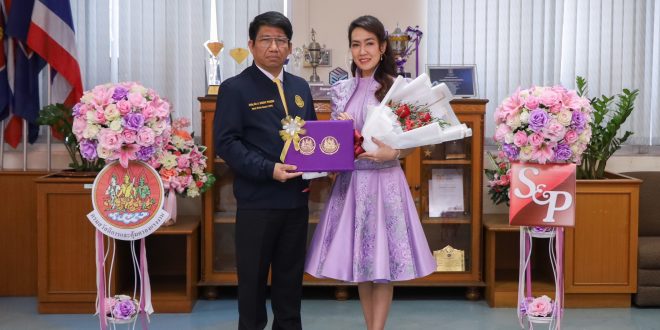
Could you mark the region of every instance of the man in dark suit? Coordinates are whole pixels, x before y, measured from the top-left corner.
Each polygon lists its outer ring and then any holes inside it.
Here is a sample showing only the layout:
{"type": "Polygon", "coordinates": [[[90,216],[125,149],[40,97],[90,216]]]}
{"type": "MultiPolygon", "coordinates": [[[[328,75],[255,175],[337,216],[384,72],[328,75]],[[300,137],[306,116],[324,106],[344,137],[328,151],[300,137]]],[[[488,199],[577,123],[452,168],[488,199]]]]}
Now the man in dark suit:
{"type": "Polygon", "coordinates": [[[294,118],[298,116],[305,120],[316,120],[310,88],[306,81],[283,71],[284,61],[291,51],[292,25],[286,17],[276,12],[268,12],[255,17],[249,27],[249,47],[255,62],[238,75],[227,80],[222,83],[217,101],[215,119],[215,143],[218,154],[235,173],[234,194],[237,200],[236,229],[236,254],[238,281],[239,329],[264,329],[267,323],[265,303],[269,266],[272,271],[271,299],[274,316],[273,329],[302,329],[300,313],[303,271],[308,223],[308,201],[307,184],[293,165],[283,164],[279,159],[284,143],[278,132],[282,129],[281,120],[288,116],[294,118]]]}

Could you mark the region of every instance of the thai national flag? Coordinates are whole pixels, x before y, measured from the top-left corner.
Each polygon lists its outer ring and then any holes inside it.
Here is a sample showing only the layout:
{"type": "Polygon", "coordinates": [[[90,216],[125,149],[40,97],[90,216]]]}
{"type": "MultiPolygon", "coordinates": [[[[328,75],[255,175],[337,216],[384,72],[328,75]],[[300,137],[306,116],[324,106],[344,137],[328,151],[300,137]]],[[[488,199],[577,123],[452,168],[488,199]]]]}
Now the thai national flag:
{"type": "Polygon", "coordinates": [[[5,132],[5,141],[15,148],[20,141],[22,126],[21,117],[28,122],[28,139],[31,144],[37,139],[39,127],[36,123],[40,109],[39,100],[39,94],[38,75],[45,65],[44,61],[28,47],[26,43],[35,0],[25,0],[17,1],[4,1],[5,11],[7,15],[7,24],[6,33],[10,38],[8,58],[14,57],[13,62],[8,60],[9,70],[9,83],[13,92],[13,97],[10,106],[14,115],[7,126],[5,132]],[[13,76],[11,69],[13,65],[13,76]]]}
{"type": "Polygon", "coordinates": [[[82,82],[77,57],[71,8],[68,0],[4,0],[3,4],[7,18],[7,34],[14,40],[9,44],[13,46],[14,63],[7,63],[14,66],[13,80],[10,69],[9,85],[12,86],[13,100],[10,104],[14,115],[5,132],[5,140],[15,148],[20,139],[21,122],[16,116],[26,119],[29,124],[29,142],[34,142],[38,135],[38,127],[35,123],[39,113],[39,96],[38,75],[47,61],[51,66],[52,103],[63,103],[72,107],[82,97],[82,82]]]}
{"type": "Polygon", "coordinates": [[[8,75],[6,43],[7,38],[4,32],[6,30],[5,17],[4,13],[0,13],[0,31],[3,31],[0,34],[0,122],[8,117],[9,113],[9,106],[11,98],[11,91],[9,87],[8,75]]]}
{"type": "Polygon", "coordinates": [[[75,34],[70,4],[68,0],[35,0],[29,30],[27,37],[27,45],[48,62],[53,70],[52,81],[52,103],[63,103],[69,106],[75,105],[82,95],[83,91],[81,75],[77,57],[77,51],[75,41],[75,34]]]}

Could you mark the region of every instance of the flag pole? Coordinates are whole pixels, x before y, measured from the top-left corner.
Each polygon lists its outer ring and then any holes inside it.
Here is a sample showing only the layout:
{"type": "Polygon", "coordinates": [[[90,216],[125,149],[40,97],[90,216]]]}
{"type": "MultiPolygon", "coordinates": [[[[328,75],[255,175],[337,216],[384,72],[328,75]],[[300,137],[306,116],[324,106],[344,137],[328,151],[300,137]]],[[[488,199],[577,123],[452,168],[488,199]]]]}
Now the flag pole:
{"type": "MultiPolygon", "coordinates": [[[[52,133],[50,127],[48,127],[46,135],[47,137],[47,172],[50,173],[52,168],[52,154],[51,137],[52,133]]],[[[51,68],[49,63],[46,64],[47,88],[47,105],[50,105],[52,101],[52,95],[51,72],[51,68]]]]}
{"type": "Polygon", "coordinates": [[[5,120],[1,120],[3,121],[0,121],[0,170],[3,170],[4,168],[4,132],[5,120]]]}
{"type": "Polygon", "coordinates": [[[23,132],[23,171],[27,171],[27,165],[28,157],[27,153],[28,131],[28,123],[26,119],[21,119],[23,124],[22,126],[23,132]]]}

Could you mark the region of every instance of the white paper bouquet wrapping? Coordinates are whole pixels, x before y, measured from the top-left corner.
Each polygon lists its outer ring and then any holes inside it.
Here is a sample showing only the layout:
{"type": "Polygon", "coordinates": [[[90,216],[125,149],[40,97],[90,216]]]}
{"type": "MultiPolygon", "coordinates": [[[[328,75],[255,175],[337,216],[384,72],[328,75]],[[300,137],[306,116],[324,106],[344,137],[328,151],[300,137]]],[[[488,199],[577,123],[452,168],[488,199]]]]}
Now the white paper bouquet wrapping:
{"type": "Polygon", "coordinates": [[[452,98],[452,94],[444,83],[433,87],[427,74],[423,74],[411,81],[407,81],[399,75],[379,106],[369,107],[365,123],[361,133],[364,137],[363,148],[369,152],[377,150],[378,146],[370,139],[374,137],[397,150],[441,143],[464,138],[472,135],[471,129],[459,122],[449,103],[452,98]]]}

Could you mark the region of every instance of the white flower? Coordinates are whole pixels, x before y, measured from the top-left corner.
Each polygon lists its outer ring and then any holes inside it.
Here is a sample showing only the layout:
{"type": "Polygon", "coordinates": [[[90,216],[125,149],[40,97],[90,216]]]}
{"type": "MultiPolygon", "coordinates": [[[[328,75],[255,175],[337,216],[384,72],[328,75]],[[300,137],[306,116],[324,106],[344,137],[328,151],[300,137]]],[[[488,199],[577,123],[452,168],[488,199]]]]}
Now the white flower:
{"type": "Polygon", "coordinates": [[[504,136],[504,139],[505,143],[509,144],[513,143],[514,139],[514,135],[511,131],[504,136]]]}
{"type": "Polygon", "coordinates": [[[521,123],[522,124],[526,124],[528,123],[530,114],[529,113],[527,110],[525,110],[520,113],[519,119],[521,123]]]}
{"type": "Polygon", "coordinates": [[[514,116],[513,116],[506,121],[506,124],[513,129],[517,128],[521,126],[521,117],[520,115],[516,115],[514,116]]]}
{"type": "Polygon", "coordinates": [[[175,155],[170,153],[164,153],[159,160],[159,161],[165,168],[169,169],[173,168],[177,166],[177,160],[175,155]]]}
{"type": "Polygon", "coordinates": [[[571,122],[572,118],[572,114],[570,111],[566,110],[562,110],[557,114],[556,118],[559,123],[564,126],[568,126],[571,122]]]}
{"type": "Polygon", "coordinates": [[[93,124],[89,124],[83,131],[83,138],[90,139],[95,139],[100,130],[100,127],[97,125],[93,124]]]}
{"type": "Polygon", "coordinates": [[[99,145],[97,147],[97,153],[99,158],[106,159],[110,158],[113,154],[113,151],[102,147],[103,146],[99,145]]]}
{"type": "Polygon", "coordinates": [[[88,123],[93,124],[94,124],[98,122],[97,119],[96,111],[95,110],[91,110],[86,113],[86,119],[88,123]]]}
{"type": "Polygon", "coordinates": [[[115,104],[110,104],[105,107],[105,113],[104,111],[105,118],[109,121],[113,121],[119,118],[120,117],[120,113],[115,104]]]}
{"type": "Polygon", "coordinates": [[[117,119],[110,122],[109,128],[114,131],[118,132],[122,130],[122,121],[121,119],[117,119]]]}
{"type": "Polygon", "coordinates": [[[193,198],[199,196],[199,190],[195,184],[194,185],[194,180],[191,185],[192,186],[189,186],[186,193],[188,197],[192,197],[193,198]]]}

